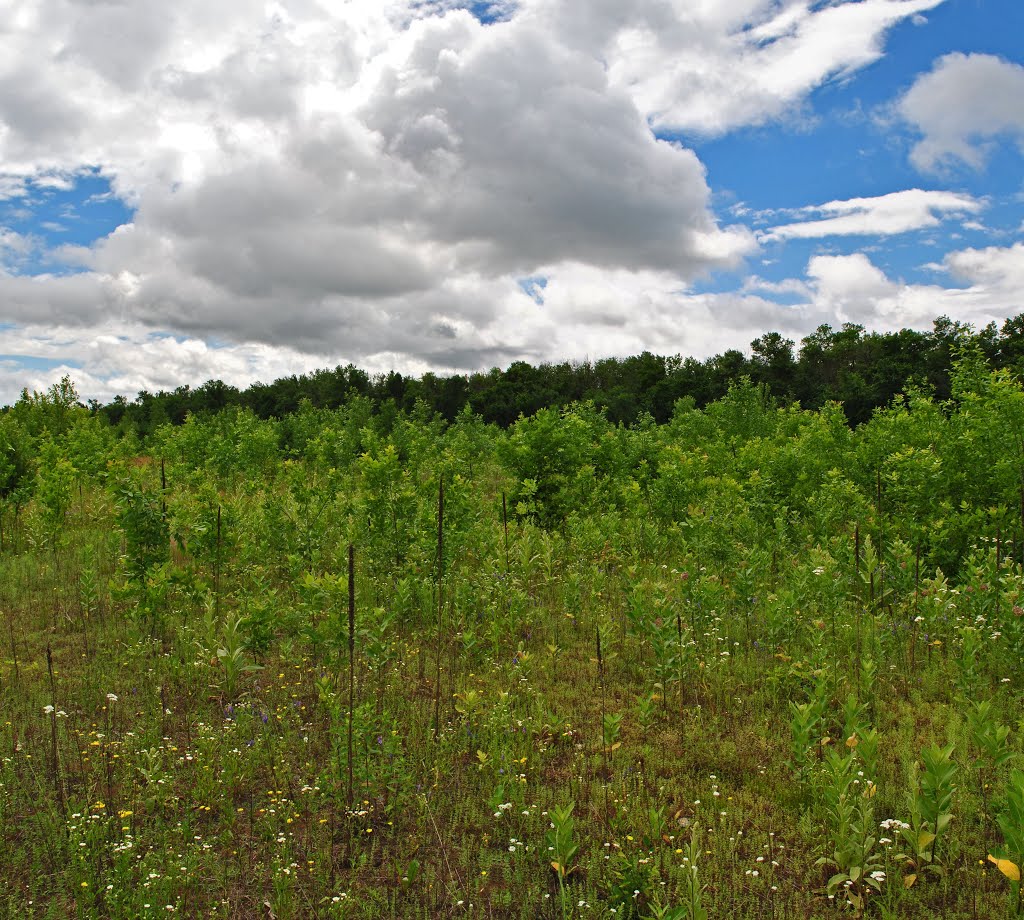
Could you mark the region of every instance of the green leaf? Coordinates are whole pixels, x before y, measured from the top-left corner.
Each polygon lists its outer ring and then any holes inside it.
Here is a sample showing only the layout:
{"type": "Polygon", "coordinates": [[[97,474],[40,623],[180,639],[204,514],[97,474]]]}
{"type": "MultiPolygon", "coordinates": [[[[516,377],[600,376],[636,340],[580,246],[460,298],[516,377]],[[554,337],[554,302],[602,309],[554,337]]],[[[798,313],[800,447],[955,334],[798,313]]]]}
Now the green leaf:
{"type": "Polygon", "coordinates": [[[834,892],[837,887],[847,881],[849,877],[846,873],[841,873],[834,874],[828,881],[826,887],[830,894],[834,892]]]}

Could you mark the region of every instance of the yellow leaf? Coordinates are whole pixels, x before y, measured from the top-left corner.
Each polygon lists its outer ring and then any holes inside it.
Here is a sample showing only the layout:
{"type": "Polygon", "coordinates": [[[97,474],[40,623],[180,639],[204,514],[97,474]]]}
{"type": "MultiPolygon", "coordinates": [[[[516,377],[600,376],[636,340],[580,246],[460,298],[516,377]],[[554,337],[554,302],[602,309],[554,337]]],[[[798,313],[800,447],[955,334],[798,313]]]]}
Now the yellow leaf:
{"type": "Polygon", "coordinates": [[[555,872],[559,875],[563,875],[564,872],[559,862],[555,861],[551,861],[551,865],[555,872]]]}
{"type": "Polygon", "coordinates": [[[850,749],[856,748],[859,742],[859,740],[856,734],[852,734],[846,739],[845,743],[846,747],[850,749]]]}
{"type": "Polygon", "coordinates": [[[913,886],[917,879],[917,874],[911,874],[904,877],[904,887],[908,889],[913,886]]]}
{"type": "Polygon", "coordinates": [[[989,853],[988,860],[998,867],[1001,873],[1012,881],[1019,882],[1021,879],[1021,873],[1020,869],[1015,863],[1010,860],[996,857],[989,853]]]}

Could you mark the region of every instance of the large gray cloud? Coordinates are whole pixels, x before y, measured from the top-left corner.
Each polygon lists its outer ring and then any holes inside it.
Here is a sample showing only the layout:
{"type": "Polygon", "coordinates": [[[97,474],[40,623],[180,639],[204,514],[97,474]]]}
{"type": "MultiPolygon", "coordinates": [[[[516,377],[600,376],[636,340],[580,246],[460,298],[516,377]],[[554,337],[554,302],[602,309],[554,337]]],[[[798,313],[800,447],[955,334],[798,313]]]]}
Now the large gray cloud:
{"type": "Polygon", "coordinates": [[[611,267],[661,267],[689,275],[716,263],[710,244],[722,240],[709,213],[703,169],[693,152],[655,140],[629,96],[608,86],[607,76],[597,59],[553,42],[549,34],[526,25],[489,30],[474,41],[471,34],[482,30],[467,16],[417,23],[418,34],[405,55],[388,62],[363,109],[366,126],[379,133],[384,151],[415,172],[423,197],[414,213],[429,238],[452,244],[459,263],[493,272],[530,271],[568,258],[611,267]]]}

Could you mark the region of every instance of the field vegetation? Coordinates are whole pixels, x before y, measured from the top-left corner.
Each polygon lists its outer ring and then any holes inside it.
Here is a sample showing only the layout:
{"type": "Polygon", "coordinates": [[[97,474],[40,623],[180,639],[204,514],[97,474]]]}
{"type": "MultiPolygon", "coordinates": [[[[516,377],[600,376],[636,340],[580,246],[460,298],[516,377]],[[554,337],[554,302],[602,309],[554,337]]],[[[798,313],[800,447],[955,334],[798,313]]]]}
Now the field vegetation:
{"type": "Polygon", "coordinates": [[[1024,831],[1021,701],[1024,688],[1024,389],[1016,378],[967,347],[951,370],[948,398],[915,386],[854,428],[838,402],[802,410],[743,378],[703,408],[681,398],[662,425],[641,414],[628,428],[588,401],[538,411],[500,429],[465,407],[449,422],[423,403],[385,412],[358,392],[333,409],[302,402],[296,411],[266,420],[239,406],[156,426],[141,440],[80,405],[70,381],[22,399],[0,418],[0,913],[16,918],[297,917],[336,918],[802,918],[835,916],[989,918],[1020,914],[1024,831]]]}

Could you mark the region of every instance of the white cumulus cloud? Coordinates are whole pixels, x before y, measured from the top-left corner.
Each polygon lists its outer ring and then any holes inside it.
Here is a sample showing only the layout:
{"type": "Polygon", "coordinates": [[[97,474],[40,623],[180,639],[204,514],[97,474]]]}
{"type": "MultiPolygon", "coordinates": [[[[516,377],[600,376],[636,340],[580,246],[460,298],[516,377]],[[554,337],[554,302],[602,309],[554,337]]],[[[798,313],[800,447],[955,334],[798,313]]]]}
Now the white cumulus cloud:
{"type": "Polygon", "coordinates": [[[958,160],[976,168],[983,165],[988,149],[997,137],[1008,136],[1024,147],[1024,66],[987,54],[951,53],[939,59],[931,71],[919,77],[898,103],[898,111],[923,136],[910,153],[912,162],[921,170],[933,170],[958,160]]]}
{"type": "Polygon", "coordinates": [[[961,250],[948,253],[941,264],[933,267],[955,282],[965,282],[966,286],[909,283],[888,276],[863,253],[838,256],[816,256],[809,261],[807,272],[813,307],[823,315],[829,315],[841,322],[855,322],[877,331],[890,331],[905,327],[928,328],[936,317],[946,315],[979,327],[1021,312],[1019,294],[1024,277],[1024,242],[1012,246],[961,250]]]}

